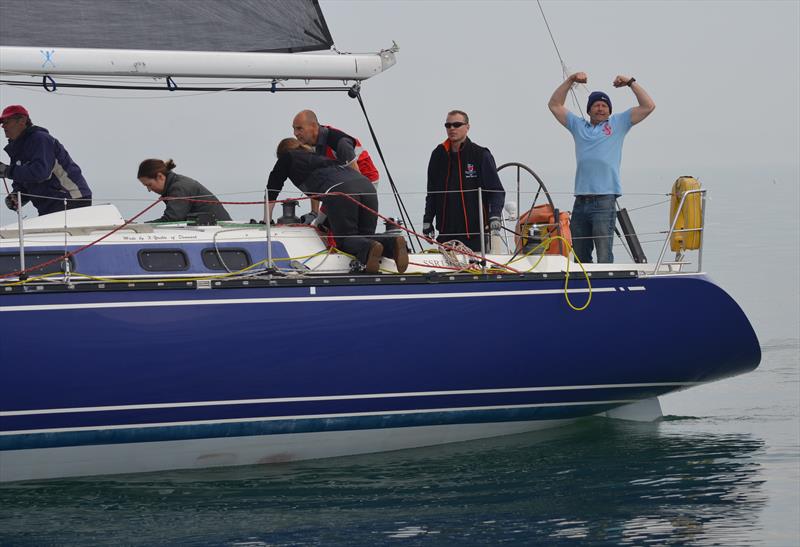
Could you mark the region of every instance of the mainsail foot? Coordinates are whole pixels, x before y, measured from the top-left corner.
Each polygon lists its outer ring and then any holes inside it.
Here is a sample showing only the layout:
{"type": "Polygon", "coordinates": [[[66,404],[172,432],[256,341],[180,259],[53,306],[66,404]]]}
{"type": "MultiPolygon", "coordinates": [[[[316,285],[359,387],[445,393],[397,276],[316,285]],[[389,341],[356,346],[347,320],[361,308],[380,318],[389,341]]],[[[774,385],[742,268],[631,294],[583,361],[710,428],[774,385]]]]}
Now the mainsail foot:
{"type": "Polygon", "coordinates": [[[395,64],[396,45],[379,53],[347,54],[337,52],[318,0],[251,0],[247,2],[220,2],[216,0],[139,0],[135,2],[110,2],[103,0],[78,0],[66,3],[61,0],[3,0],[0,21],[0,75],[74,76],[119,76],[223,78],[238,78],[361,81],[380,73],[395,64]],[[53,21],[58,21],[58,33],[53,33],[53,21]]]}

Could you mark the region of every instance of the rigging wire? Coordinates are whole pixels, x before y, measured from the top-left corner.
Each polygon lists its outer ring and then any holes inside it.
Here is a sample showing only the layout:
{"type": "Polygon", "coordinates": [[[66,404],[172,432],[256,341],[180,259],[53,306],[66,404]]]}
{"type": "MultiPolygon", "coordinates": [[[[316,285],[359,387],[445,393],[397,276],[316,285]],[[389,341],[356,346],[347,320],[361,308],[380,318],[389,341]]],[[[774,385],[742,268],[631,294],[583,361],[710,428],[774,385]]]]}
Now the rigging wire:
{"type": "MultiPolygon", "coordinates": [[[[569,75],[569,71],[561,55],[555,39],[548,21],[543,10],[540,0],[536,0],[538,6],[554,47],[561,65],[563,78],[566,79],[569,75]]],[[[574,85],[569,90],[576,108],[578,112],[580,112],[582,118],[584,118],[583,110],[575,92],[574,85]]]]}
{"type": "MultiPolygon", "coordinates": [[[[358,100],[360,106],[364,115],[375,146],[385,170],[402,219],[405,224],[411,228],[410,233],[415,235],[421,250],[422,244],[411,219],[400,196],[389,170],[383,153],[368,115],[360,92],[360,86],[354,86],[349,93],[351,97],[355,96],[358,100]]],[[[412,247],[412,251],[416,252],[413,239],[409,237],[412,247]]]]}
{"type": "MultiPolygon", "coordinates": [[[[125,90],[166,92],[164,96],[150,98],[160,99],[169,98],[186,98],[189,91],[189,97],[211,94],[231,92],[253,92],[270,93],[291,91],[298,92],[348,92],[351,88],[346,86],[338,87],[328,86],[322,87],[273,87],[271,83],[265,87],[265,83],[256,83],[239,86],[194,86],[179,87],[174,90],[184,92],[180,95],[172,93],[167,87],[152,85],[96,84],[80,83],[65,83],[58,83],[59,89],[64,88],[108,90],[119,89],[125,90]]],[[[15,87],[42,88],[42,84],[35,82],[26,82],[15,80],[0,79],[0,84],[15,87]]],[[[140,96],[134,96],[122,97],[118,96],[110,97],[70,93],[69,95],[88,98],[117,99],[140,99],[140,96]]]]}

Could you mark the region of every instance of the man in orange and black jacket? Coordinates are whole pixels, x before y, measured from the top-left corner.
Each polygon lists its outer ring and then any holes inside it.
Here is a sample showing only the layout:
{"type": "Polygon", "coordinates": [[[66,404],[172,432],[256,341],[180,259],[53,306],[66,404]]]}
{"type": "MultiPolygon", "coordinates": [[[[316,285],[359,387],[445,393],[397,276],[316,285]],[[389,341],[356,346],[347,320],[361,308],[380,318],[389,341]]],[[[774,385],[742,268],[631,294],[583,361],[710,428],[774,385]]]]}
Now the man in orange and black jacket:
{"type": "Polygon", "coordinates": [[[453,240],[459,240],[475,252],[481,250],[478,188],[482,188],[482,199],[484,210],[484,234],[501,229],[501,216],[505,198],[505,192],[498,175],[495,160],[489,150],[474,143],[467,136],[470,127],[468,114],[459,110],[454,110],[448,113],[445,124],[448,139],[435,148],[431,156],[428,167],[427,192],[423,226],[424,235],[432,239],[438,230],[437,241],[441,243],[453,240]]]}
{"type": "MultiPolygon", "coordinates": [[[[379,173],[367,151],[363,150],[359,140],[340,130],[333,127],[320,125],[316,114],[310,110],[303,110],[295,116],[292,123],[293,133],[296,139],[305,145],[312,147],[315,153],[332,159],[341,165],[347,165],[359,172],[371,182],[377,184],[379,177],[379,173]]],[[[316,200],[312,200],[312,213],[303,216],[304,222],[316,220],[319,210],[319,204],[316,200]]]]}

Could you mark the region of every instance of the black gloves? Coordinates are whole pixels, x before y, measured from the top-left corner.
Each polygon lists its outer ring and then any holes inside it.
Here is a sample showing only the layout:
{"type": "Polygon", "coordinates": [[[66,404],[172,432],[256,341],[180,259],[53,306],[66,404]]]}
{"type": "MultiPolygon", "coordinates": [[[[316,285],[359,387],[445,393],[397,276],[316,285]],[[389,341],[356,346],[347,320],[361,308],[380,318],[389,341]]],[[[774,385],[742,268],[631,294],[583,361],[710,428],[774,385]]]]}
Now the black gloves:
{"type": "Polygon", "coordinates": [[[16,194],[10,194],[6,196],[5,201],[6,206],[10,209],[14,211],[18,210],[18,206],[16,194]]]}
{"type": "Polygon", "coordinates": [[[318,217],[318,215],[315,211],[310,211],[310,212],[305,214],[300,217],[301,224],[312,225],[314,222],[318,217]]]}

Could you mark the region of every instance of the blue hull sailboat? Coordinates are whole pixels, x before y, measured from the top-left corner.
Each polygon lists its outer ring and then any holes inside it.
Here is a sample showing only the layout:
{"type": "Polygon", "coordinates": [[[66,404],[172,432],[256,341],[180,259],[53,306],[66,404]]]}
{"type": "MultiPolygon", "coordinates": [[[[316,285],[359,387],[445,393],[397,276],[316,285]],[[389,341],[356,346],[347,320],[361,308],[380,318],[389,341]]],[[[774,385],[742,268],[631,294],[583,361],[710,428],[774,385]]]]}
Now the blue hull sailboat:
{"type": "MultiPolygon", "coordinates": [[[[490,242],[481,254],[411,252],[408,271],[399,274],[393,260],[385,259],[377,276],[352,271],[350,258],[335,251],[314,227],[287,223],[190,223],[141,224],[125,221],[113,205],[99,205],[28,219],[0,229],[0,481],[268,463],[400,449],[531,431],[594,415],[648,407],[652,418],[658,396],[753,370],[760,362],[760,345],[748,320],[737,303],[698,268],[690,272],[686,261],[646,263],[576,265],[567,252],[545,254],[549,239],[531,247],[490,242]],[[678,343],[681,351],[660,351],[678,343]]],[[[34,75],[52,86],[58,74],[149,75],[171,80],[181,75],[282,79],[339,79],[357,83],[394,65],[394,51],[362,56],[222,51],[217,72],[214,59],[198,66],[203,50],[174,52],[174,45],[155,42],[163,51],[143,51],[116,36],[112,40],[130,49],[110,49],[107,43],[83,45],[23,41],[0,26],[2,84],[26,85],[20,75],[34,75]],[[54,66],[40,66],[44,45],[54,66]]],[[[307,14],[307,30],[288,33],[311,36],[310,43],[287,46],[292,52],[330,47],[329,34],[316,1],[283,3],[261,2],[271,24],[278,24],[276,6],[307,14]]],[[[57,10],[60,2],[1,0],[6,13],[48,6],[57,10]]],[[[684,229],[672,224],[667,239],[684,229]]],[[[169,2],[144,2],[155,10],[169,2]]],[[[687,229],[702,235],[702,225],[687,229]]]]}

